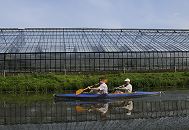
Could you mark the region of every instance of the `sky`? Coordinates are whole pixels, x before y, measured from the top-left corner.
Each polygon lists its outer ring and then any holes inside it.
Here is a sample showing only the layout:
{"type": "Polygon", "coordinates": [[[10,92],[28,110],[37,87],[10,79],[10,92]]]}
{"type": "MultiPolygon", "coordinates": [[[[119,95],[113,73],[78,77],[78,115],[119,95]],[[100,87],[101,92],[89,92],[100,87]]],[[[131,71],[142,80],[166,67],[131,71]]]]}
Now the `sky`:
{"type": "Polygon", "coordinates": [[[0,28],[37,28],[39,27],[43,28],[47,27],[48,28],[67,28],[71,27],[76,28],[142,28],[154,28],[158,29],[160,28],[183,29],[189,29],[189,0],[0,0],[0,28]]]}

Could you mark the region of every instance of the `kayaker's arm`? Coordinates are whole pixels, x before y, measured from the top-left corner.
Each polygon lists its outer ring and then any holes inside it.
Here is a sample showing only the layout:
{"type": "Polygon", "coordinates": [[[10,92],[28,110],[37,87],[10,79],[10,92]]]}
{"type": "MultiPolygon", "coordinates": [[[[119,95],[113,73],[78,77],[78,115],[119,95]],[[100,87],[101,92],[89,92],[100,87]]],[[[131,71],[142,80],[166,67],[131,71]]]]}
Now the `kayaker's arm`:
{"type": "Polygon", "coordinates": [[[102,89],[101,91],[99,87],[95,88],[90,88],[91,90],[95,90],[100,92],[101,94],[102,89]]]}
{"type": "Polygon", "coordinates": [[[96,86],[99,86],[99,83],[86,87],[89,89],[91,89],[96,86]]]}
{"type": "Polygon", "coordinates": [[[96,83],[98,84],[95,84],[89,87],[95,87],[100,86],[100,83],[96,83]]]}
{"type": "Polygon", "coordinates": [[[99,90],[99,88],[89,88],[92,90],[99,90]]]}
{"type": "Polygon", "coordinates": [[[97,84],[87,87],[92,90],[99,90],[99,87],[100,83],[97,83],[97,84]],[[97,88],[97,86],[98,86],[98,87],[97,88]]]}
{"type": "Polygon", "coordinates": [[[124,88],[124,85],[121,85],[121,86],[114,88],[116,89],[120,89],[124,88]]]}
{"type": "Polygon", "coordinates": [[[123,88],[119,88],[117,89],[124,90],[128,90],[128,89],[124,87],[123,88]]]}

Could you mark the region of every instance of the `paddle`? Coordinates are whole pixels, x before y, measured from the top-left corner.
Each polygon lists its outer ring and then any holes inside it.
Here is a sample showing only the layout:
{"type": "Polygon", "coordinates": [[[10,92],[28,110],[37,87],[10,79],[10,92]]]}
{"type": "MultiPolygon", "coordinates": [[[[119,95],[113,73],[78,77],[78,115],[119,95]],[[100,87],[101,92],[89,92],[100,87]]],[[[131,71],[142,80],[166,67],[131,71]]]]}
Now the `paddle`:
{"type": "Polygon", "coordinates": [[[76,95],[78,95],[84,92],[86,90],[91,88],[89,87],[88,87],[84,89],[80,89],[76,91],[76,95]]]}
{"type": "Polygon", "coordinates": [[[120,88],[116,87],[114,88],[110,90],[108,90],[112,93],[116,91],[116,90],[120,90],[118,89],[120,88]]]}
{"type": "MultiPolygon", "coordinates": [[[[117,88],[113,88],[112,92],[115,94],[121,94],[119,93],[115,93],[117,89],[118,90],[127,90],[127,89],[119,87],[115,87],[117,88]]],[[[124,95],[126,93],[129,94],[134,92],[123,92],[124,95]]]]}
{"type": "Polygon", "coordinates": [[[82,112],[87,110],[89,109],[86,109],[80,106],[77,106],[75,107],[77,112],[82,112]]]}
{"type": "Polygon", "coordinates": [[[76,91],[76,95],[78,95],[82,93],[86,90],[91,88],[92,87],[97,86],[95,85],[100,85],[98,84],[100,83],[96,84],[92,86],[88,86],[88,87],[84,89],[80,89],[76,91]]]}
{"type": "Polygon", "coordinates": [[[92,112],[90,111],[96,110],[96,108],[92,106],[92,108],[88,109],[81,106],[76,106],[75,108],[77,112],[82,112],[87,111],[92,112]]]}

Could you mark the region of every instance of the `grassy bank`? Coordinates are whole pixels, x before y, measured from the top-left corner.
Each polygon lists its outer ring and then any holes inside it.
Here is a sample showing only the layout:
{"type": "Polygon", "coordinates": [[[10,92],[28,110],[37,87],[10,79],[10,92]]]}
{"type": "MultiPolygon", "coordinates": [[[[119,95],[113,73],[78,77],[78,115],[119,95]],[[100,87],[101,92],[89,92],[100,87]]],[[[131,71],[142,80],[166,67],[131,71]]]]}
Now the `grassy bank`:
{"type": "MultiPolygon", "coordinates": [[[[86,75],[77,75],[71,74],[73,75],[66,75],[56,74],[50,73],[52,74],[22,74],[14,76],[7,76],[5,77],[1,76],[0,79],[0,92],[6,92],[4,91],[15,92],[23,92],[30,91],[43,93],[50,92],[61,92],[65,90],[75,90],[97,83],[99,78],[101,75],[100,74],[86,75]]],[[[135,90],[158,90],[179,89],[189,89],[189,72],[168,72],[164,73],[131,73],[121,74],[123,73],[115,74],[108,74],[106,75],[109,80],[109,81],[108,85],[111,90],[114,86],[118,86],[122,84],[125,78],[130,78],[132,82],[132,84],[135,90]]]]}

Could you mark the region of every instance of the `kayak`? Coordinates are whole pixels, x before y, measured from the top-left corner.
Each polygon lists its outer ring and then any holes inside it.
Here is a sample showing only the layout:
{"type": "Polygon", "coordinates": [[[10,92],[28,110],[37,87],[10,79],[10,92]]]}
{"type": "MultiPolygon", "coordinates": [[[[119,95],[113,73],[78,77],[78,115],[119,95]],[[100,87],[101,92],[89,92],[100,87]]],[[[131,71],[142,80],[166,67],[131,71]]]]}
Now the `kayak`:
{"type": "Polygon", "coordinates": [[[141,91],[137,91],[132,93],[116,94],[111,93],[109,94],[93,94],[85,93],[77,95],[75,94],[55,94],[54,97],[56,98],[71,99],[95,99],[95,100],[98,99],[109,99],[122,98],[126,98],[139,97],[153,95],[158,95],[162,92],[147,92],[141,91]]]}

